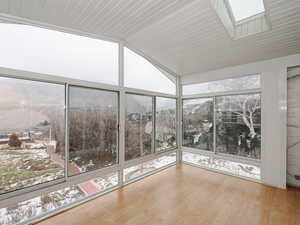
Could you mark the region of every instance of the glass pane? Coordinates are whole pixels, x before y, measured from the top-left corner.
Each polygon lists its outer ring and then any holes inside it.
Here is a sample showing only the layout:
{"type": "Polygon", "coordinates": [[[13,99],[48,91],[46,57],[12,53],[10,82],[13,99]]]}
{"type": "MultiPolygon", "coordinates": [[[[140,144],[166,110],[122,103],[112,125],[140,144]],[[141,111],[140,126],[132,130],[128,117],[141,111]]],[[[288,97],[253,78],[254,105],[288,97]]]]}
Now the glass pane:
{"type": "Polygon", "coordinates": [[[156,100],[156,134],[155,132],[156,138],[156,151],[163,151],[172,148],[176,147],[176,99],[157,97],[156,100]]]}
{"type": "Polygon", "coordinates": [[[117,135],[118,113],[118,95],[116,92],[106,91],[96,89],[76,87],[70,87],[69,100],[70,109],[69,110],[69,159],[70,161],[68,170],[70,175],[81,173],[113,165],[117,162],[117,135]]]}
{"type": "Polygon", "coordinates": [[[151,154],[152,150],[152,132],[153,132],[152,128],[153,114],[152,115],[153,109],[153,98],[149,96],[136,95],[132,94],[126,94],[126,113],[125,136],[125,159],[128,160],[140,157],[146,155],[151,154]]]}
{"type": "Polygon", "coordinates": [[[9,207],[0,209],[0,225],[16,225],[21,223],[24,224],[30,220],[36,219],[39,217],[45,216],[58,210],[66,208],[71,206],[77,202],[89,197],[92,195],[105,191],[118,185],[118,173],[113,173],[101,177],[86,181],[82,183],[74,185],[49,193],[44,193],[40,196],[22,202],[16,203],[9,207]]]}
{"type": "Polygon", "coordinates": [[[0,34],[1,38],[0,47],[0,66],[3,67],[58,76],[96,82],[100,82],[117,85],[118,83],[118,44],[91,38],[65,33],[32,26],[19,24],[0,23],[0,34]]]}
{"type": "Polygon", "coordinates": [[[64,85],[53,84],[40,82],[2,77],[0,81],[0,120],[1,118],[0,130],[0,193],[8,192],[61,178],[64,177],[64,119],[65,89],[64,85]]]}
{"type": "Polygon", "coordinates": [[[202,83],[188,85],[184,85],[183,88],[183,95],[203,94],[220,92],[233,91],[246,90],[260,88],[260,75],[252,75],[250,76],[246,76],[238,78],[214,81],[202,83]]]}
{"type": "Polygon", "coordinates": [[[123,178],[124,182],[127,182],[134,179],[142,176],[146,174],[154,171],[161,168],[166,166],[172,163],[175,163],[176,161],[176,152],[173,152],[169,154],[161,157],[154,160],[148,161],[135,166],[134,166],[124,169],[124,176],[123,178]]]}
{"type": "Polygon", "coordinates": [[[147,60],[141,56],[128,49],[129,48],[124,48],[124,72],[125,86],[127,87],[134,88],[143,89],[156,92],[160,92],[170,94],[176,94],[176,81],[175,77],[159,69],[153,65],[147,60]]]}
{"type": "Polygon", "coordinates": [[[216,98],[216,125],[217,129],[216,136],[216,151],[220,153],[224,153],[257,159],[260,159],[261,151],[261,101],[260,94],[251,94],[249,95],[244,95],[224,96],[216,98]]]}
{"type": "Polygon", "coordinates": [[[197,99],[189,99],[183,101],[183,146],[205,150],[213,151],[213,108],[213,98],[201,98],[197,99]]]}
{"type": "Polygon", "coordinates": [[[183,152],[183,154],[182,158],[184,162],[192,163],[200,166],[206,168],[223,171],[224,172],[233,174],[233,175],[245,177],[258,180],[261,179],[261,170],[259,166],[237,162],[234,162],[224,158],[225,159],[215,156],[208,156],[199,154],[195,154],[187,152],[183,152]]]}
{"type": "Polygon", "coordinates": [[[249,1],[233,0],[228,0],[234,17],[236,21],[239,21],[253,16],[263,12],[265,11],[264,7],[264,3],[263,0],[253,0],[249,1]]]}

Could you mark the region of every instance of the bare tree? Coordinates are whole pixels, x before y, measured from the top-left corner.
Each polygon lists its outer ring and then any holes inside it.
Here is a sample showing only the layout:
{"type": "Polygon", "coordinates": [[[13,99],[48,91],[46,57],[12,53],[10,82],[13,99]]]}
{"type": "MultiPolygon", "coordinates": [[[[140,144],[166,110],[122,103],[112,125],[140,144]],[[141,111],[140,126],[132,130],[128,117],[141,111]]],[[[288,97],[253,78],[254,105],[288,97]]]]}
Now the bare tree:
{"type": "Polygon", "coordinates": [[[260,97],[259,99],[256,95],[253,99],[253,96],[248,95],[243,98],[239,98],[239,100],[237,103],[240,109],[241,110],[232,112],[242,117],[244,124],[248,127],[250,132],[249,135],[252,139],[253,138],[257,135],[256,134],[254,126],[254,118],[255,114],[260,108],[260,97]]]}

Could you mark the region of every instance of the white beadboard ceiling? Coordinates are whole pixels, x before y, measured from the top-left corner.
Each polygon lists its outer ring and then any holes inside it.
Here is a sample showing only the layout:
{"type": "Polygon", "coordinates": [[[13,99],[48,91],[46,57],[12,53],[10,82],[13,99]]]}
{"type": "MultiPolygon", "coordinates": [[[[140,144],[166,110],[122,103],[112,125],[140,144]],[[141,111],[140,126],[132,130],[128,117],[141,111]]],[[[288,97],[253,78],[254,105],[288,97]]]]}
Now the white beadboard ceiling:
{"type": "Polygon", "coordinates": [[[236,40],[231,38],[211,5],[211,0],[0,0],[0,15],[24,18],[30,20],[89,33],[94,35],[107,37],[127,42],[129,46],[139,50],[174,71],[182,75],[187,75],[193,73],[198,73],[251,62],[300,53],[300,0],[264,0],[267,16],[271,24],[272,30],[236,40]]]}

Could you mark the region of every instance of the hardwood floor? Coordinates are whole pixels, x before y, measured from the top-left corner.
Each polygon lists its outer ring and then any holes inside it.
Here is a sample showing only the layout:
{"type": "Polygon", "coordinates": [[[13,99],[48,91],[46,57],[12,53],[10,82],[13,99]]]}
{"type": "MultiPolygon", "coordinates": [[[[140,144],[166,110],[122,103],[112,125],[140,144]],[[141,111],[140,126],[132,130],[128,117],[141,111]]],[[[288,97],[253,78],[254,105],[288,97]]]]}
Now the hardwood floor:
{"type": "Polygon", "coordinates": [[[174,166],[154,175],[148,177],[74,208],[38,223],[40,225],[155,225],[300,225],[300,189],[291,188],[287,190],[283,190],[229,176],[224,175],[187,165],[174,166]]]}

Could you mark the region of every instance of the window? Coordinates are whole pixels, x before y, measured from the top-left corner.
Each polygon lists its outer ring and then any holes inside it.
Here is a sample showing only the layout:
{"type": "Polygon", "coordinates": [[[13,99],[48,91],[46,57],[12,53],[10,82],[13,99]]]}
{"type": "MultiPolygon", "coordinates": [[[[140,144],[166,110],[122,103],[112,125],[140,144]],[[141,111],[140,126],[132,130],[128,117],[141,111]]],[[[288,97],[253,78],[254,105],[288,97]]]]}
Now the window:
{"type": "Polygon", "coordinates": [[[200,98],[198,99],[188,99],[183,101],[183,146],[195,148],[203,150],[213,151],[213,119],[214,115],[213,108],[213,98],[200,98]]]}
{"type": "Polygon", "coordinates": [[[124,169],[124,178],[123,176],[124,182],[127,182],[133,180],[142,176],[150,173],[156,170],[164,167],[171,164],[176,162],[176,152],[173,152],[169,154],[158,158],[154,160],[149,161],[124,169]]]}
{"type": "Polygon", "coordinates": [[[239,95],[216,97],[216,114],[217,118],[216,125],[217,129],[216,136],[216,152],[223,153],[258,159],[260,159],[261,135],[261,105],[260,94],[248,94],[246,95],[239,95]]]}
{"type": "Polygon", "coordinates": [[[156,139],[156,151],[158,152],[166,150],[172,148],[176,147],[176,99],[164,98],[160,97],[156,97],[156,118],[155,122],[156,126],[156,133],[155,131],[156,139]]]}
{"type": "Polygon", "coordinates": [[[183,153],[182,157],[184,162],[195,164],[205,168],[213,169],[214,170],[218,170],[235,175],[249,178],[254,179],[260,179],[261,177],[261,170],[259,166],[247,163],[235,162],[232,161],[228,159],[217,157],[217,155],[212,155],[208,156],[208,155],[195,154],[187,152],[183,152],[183,153]]]}
{"type": "Polygon", "coordinates": [[[126,94],[126,113],[125,136],[125,160],[128,160],[136,158],[147,155],[152,153],[152,143],[153,121],[153,97],[147,96],[130,94],[126,94]]]}
{"type": "Polygon", "coordinates": [[[85,199],[95,194],[100,193],[117,186],[118,184],[118,173],[112,173],[90,180],[84,182],[79,184],[74,185],[49,193],[43,193],[39,196],[22,202],[16,203],[6,208],[0,208],[0,224],[7,225],[14,225],[22,223],[31,224],[30,220],[38,218],[54,212],[61,209],[68,207],[77,202],[85,199]]]}
{"type": "Polygon", "coordinates": [[[118,95],[116,92],[100,90],[96,89],[71,86],[69,90],[69,166],[68,170],[70,175],[81,173],[113,165],[117,162],[117,156],[118,152],[117,147],[118,104],[118,95]]]}
{"type": "Polygon", "coordinates": [[[240,21],[244,19],[248,18],[263,12],[265,11],[263,0],[251,0],[247,1],[235,0],[228,0],[231,10],[236,22],[240,21]]]}
{"type": "Polygon", "coordinates": [[[1,38],[0,47],[1,50],[0,55],[0,66],[3,67],[45,74],[53,75],[82,80],[118,85],[118,44],[91,38],[65,33],[27,25],[18,24],[0,23],[0,34],[1,38]]]}
{"type": "Polygon", "coordinates": [[[183,148],[184,151],[188,151],[183,156],[183,160],[187,162],[197,164],[203,167],[219,170],[236,175],[247,177],[253,179],[260,179],[261,140],[261,105],[260,82],[260,75],[254,75],[239,78],[215,81],[191,85],[186,86],[186,93],[191,96],[185,97],[183,101],[183,148]],[[207,151],[196,151],[190,148],[207,151]],[[209,97],[199,97],[203,94],[209,97]]]}
{"type": "Polygon", "coordinates": [[[124,48],[124,72],[125,86],[132,88],[144,89],[150,91],[166,93],[176,95],[176,79],[171,75],[159,69],[153,65],[143,57],[135,53],[127,48],[124,48]]]}
{"type": "Polygon", "coordinates": [[[221,80],[208,82],[196,84],[186,85],[183,86],[183,95],[203,94],[212,93],[231,91],[249,90],[252,89],[260,88],[260,75],[253,75],[249,76],[244,76],[244,77],[221,80]]]}
{"type": "Polygon", "coordinates": [[[51,181],[64,177],[64,126],[65,86],[63,85],[39,82],[26,80],[0,77],[0,96],[6,96],[0,98],[0,118],[1,118],[0,131],[0,194],[51,181]]]}

